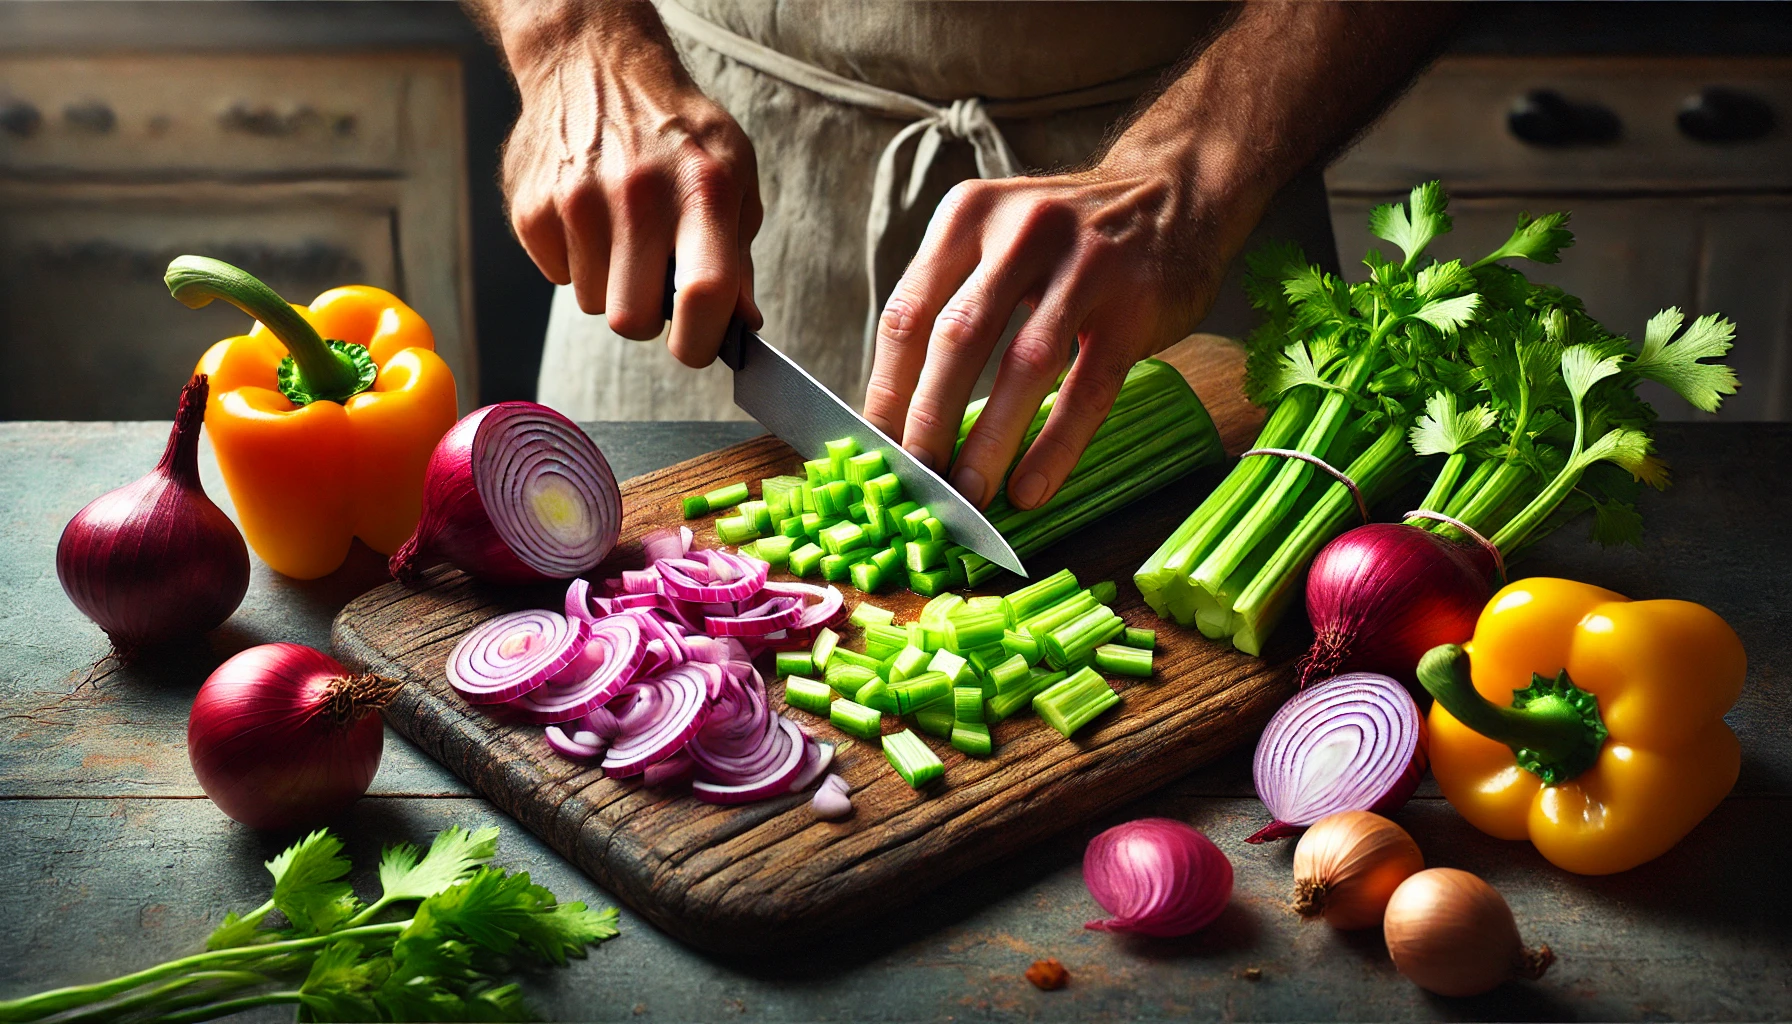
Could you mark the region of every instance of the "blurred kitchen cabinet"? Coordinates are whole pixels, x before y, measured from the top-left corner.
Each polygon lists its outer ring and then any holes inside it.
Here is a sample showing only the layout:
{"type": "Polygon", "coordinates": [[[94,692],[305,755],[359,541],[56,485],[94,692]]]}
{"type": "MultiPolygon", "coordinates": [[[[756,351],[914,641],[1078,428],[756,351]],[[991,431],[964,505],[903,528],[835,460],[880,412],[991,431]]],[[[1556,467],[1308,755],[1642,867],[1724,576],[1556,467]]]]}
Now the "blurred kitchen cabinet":
{"type": "Polygon", "coordinates": [[[452,55],[370,53],[340,55],[0,56],[0,418],[166,419],[180,386],[208,344],[247,328],[243,314],[219,302],[197,313],[170,299],[160,279],[168,261],[184,252],[209,255],[242,265],[297,303],[339,283],[368,283],[395,291],[430,321],[440,353],[456,374],[463,409],[477,399],[460,65],[452,55]]]}
{"type": "MultiPolygon", "coordinates": [[[[1585,299],[1589,311],[1613,330],[1636,338],[1655,311],[1676,304],[1690,316],[1717,311],[1737,323],[1737,344],[1729,359],[1742,383],[1717,417],[1728,420],[1792,420],[1792,130],[1792,61],[1760,59],[1459,57],[1441,60],[1327,176],[1335,230],[1350,279],[1366,273],[1354,259],[1369,246],[1391,247],[1367,236],[1367,211],[1425,180],[1440,177],[1451,192],[1455,231],[1433,250],[1444,257],[1481,255],[1505,241],[1519,212],[1572,211],[1576,245],[1559,265],[1514,264],[1528,276],[1563,287],[1585,299]]],[[[1666,419],[1710,418],[1653,384],[1649,398],[1666,419]]]]}

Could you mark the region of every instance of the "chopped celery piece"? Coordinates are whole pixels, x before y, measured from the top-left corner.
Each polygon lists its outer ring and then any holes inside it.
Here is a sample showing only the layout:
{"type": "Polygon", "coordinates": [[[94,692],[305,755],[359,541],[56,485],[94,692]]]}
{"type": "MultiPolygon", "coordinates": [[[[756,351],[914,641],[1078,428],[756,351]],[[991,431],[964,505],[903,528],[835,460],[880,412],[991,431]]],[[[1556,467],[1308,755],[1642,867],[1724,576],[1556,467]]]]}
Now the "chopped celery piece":
{"type": "Polygon", "coordinates": [[[1001,613],[1006,624],[1010,627],[1014,626],[1017,620],[1013,616],[1012,608],[1004,597],[991,595],[979,595],[966,599],[965,608],[976,611],[997,611],[1001,613]]]}
{"type": "Polygon", "coordinates": [[[806,476],[806,483],[813,488],[819,487],[832,480],[837,479],[832,470],[832,463],[828,458],[805,461],[803,464],[806,476]]]}
{"type": "Polygon", "coordinates": [[[948,546],[943,567],[948,571],[948,586],[957,590],[962,590],[968,585],[963,556],[969,550],[954,544],[948,546]]]}
{"type": "Polygon", "coordinates": [[[788,563],[791,573],[801,577],[811,576],[816,573],[825,554],[819,546],[812,543],[805,543],[790,552],[788,563]]]}
{"type": "Polygon", "coordinates": [[[785,683],[784,700],[787,705],[816,714],[825,715],[829,713],[831,702],[834,698],[834,691],[825,683],[799,676],[791,676],[785,683]]]}
{"type": "Polygon", "coordinates": [[[953,713],[956,720],[962,722],[983,722],[985,715],[984,705],[985,697],[981,686],[953,686],[952,693],[953,713]]]}
{"type": "Polygon", "coordinates": [[[840,480],[844,479],[848,460],[861,452],[857,440],[849,437],[826,442],[826,451],[833,479],[840,480]]]}
{"type": "Polygon", "coordinates": [[[816,670],[824,670],[837,646],[839,639],[838,634],[830,628],[824,626],[817,635],[812,647],[811,655],[813,664],[816,670]]]}
{"type": "Polygon", "coordinates": [[[1035,669],[1030,672],[1024,683],[1005,693],[1000,693],[989,699],[986,708],[986,719],[991,722],[999,722],[1028,706],[1036,695],[1065,678],[1067,674],[1060,671],[1055,672],[1035,669]]]}
{"type": "Polygon", "coordinates": [[[861,602],[854,609],[849,619],[852,624],[867,628],[872,625],[885,625],[893,623],[895,612],[867,602],[861,602]]]}
{"type": "Polygon", "coordinates": [[[965,658],[951,651],[943,649],[933,654],[927,667],[927,671],[943,673],[954,685],[967,685],[975,678],[965,658]]]}
{"type": "Polygon", "coordinates": [[[925,670],[930,658],[929,652],[919,647],[910,645],[898,652],[892,665],[889,676],[891,682],[900,682],[925,670]]]}
{"type": "Polygon", "coordinates": [[[1004,632],[1002,643],[1004,649],[1015,656],[1023,658],[1029,666],[1037,663],[1044,655],[1038,640],[1028,633],[1011,629],[1004,632]]]}
{"type": "Polygon", "coordinates": [[[846,460],[844,478],[849,482],[863,487],[871,479],[887,472],[884,454],[879,451],[871,451],[852,456],[846,460]]]}
{"type": "Polygon", "coordinates": [[[945,642],[947,647],[955,651],[966,651],[1002,641],[1006,630],[1005,614],[998,608],[970,609],[956,609],[945,623],[945,642]]]}
{"type": "Polygon", "coordinates": [[[743,481],[729,484],[710,491],[702,495],[708,511],[712,512],[738,505],[748,499],[750,495],[747,484],[743,481]]]}
{"type": "Polygon", "coordinates": [[[833,689],[846,696],[855,696],[864,685],[879,677],[875,669],[841,663],[834,658],[823,673],[823,679],[833,689]]]}
{"type": "Polygon", "coordinates": [[[934,517],[924,506],[919,506],[903,515],[900,521],[900,530],[905,539],[913,541],[920,538],[925,530],[925,523],[934,517]]]}
{"type": "Polygon", "coordinates": [[[1105,605],[1112,605],[1118,596],[1118,585],[1112,580],[1097,582],[1088,588],[1098,603],[1105,605]]]}
{"type": "Polygon", "coordinates": [[[911,541],[905,545],[905,563],[907,568],[914,572],[924,572],[943,566],[946,546],[943,542],[933,541],[911,541]]]}
{"type": "MultiPolygon", "coordinates": [[[[862,529],[869,543],[876,546],[885,546],[888,539],[888,532],[885,526],[881,515],[868,516],[866,520],[860,523],[862,529]]],[[[888,566],[884,566],[887,572],[888,566]]]]}
{"type": "Polygon", "coordinates": [[[846,513],[848,519],[856,523],[864,524],[866,520],[866,508],[863,501],[855,501],[847,506],[846,513]]]}
{"type": "Polygon", "coordinates": [[[682,498],[682,510],[684,519],[695,519],[707,514],[709,510],[707,503],[701,495],[690,495],[682,498]]]}
{"type": "Polygon", "coordinates": [[[959,558],[964,573],[966,586],[976,586],[992,578],[1002,571],[1002,567],[977,553],[967,549],[959,558]]]}
{"type": "Polygon", "coordinates": [[[899,709],[893,697],[888,683],[874,674],[872,678],[859,687],[852,699],[857,703],[887,713],[896,713],[899,709]]]}
{"type": "Polygon", "coordinates": [[[769,505],[763,500],[742,501],[737,508],[737,513],[751,522],[755,530],[763,535],[773,532],[772,518],[769,505]]]}
{"type": "Polygon", "coordinates": [[[906,714],[950,697],[952,692],[952,682],[944,673],[927,671],[900,682],[888,685],[888,691],[896,712],[906,714]]]}
{"type": "Polygon", "coordinates": [[[880,666],[881,659],[842,647],[836,647],[830,658],[829,667],[835,664],[848,664],[874,671],[880,666]]]}
{"type": "Polygon", "coordinates": [[[1029,665],[1021,655],[1017,653],[989,670],[988,675],[997,693],[1010,692],[1024,682],[1029,673],[1029,665]]]}
{"type": "Polygon", "coordinates": [[[1093,664],[1099,670],[1109,674],[1143,678],[1152,675],[1152,651],[1111,643],[1099,646],[1093,651],[1093,664]]]}
{"type": "Polygon", "coordinates": [[[823,517],[819,512],[806,512],[799,518],[804,535],[816,541],[825,525],[833,525],[823,517]]]}
{"type": "Polygon", "coordinates": [[[819,540],[824,550],[831,554],[840,554],[866,545],[868,541],[862,528],[857,524],[843,521],[820,531],[819,540]]]}
{"type": "Polygon", "coordinates": [[[812,674],[816,669],[809,652],[805,651],[780,651],[775,656],[775,674],[779,676],[795,675],[802,676],[812,674]]]}
{"type": "Polygon", "coordinates": [[[908,730],[883,737],[883,749],[888,760],[905,782],[915,789],[920,789],[943,775],[943,764],[923,740],[908,730]]]}
{"type": "Polygon", "coordinates": [[[788,505],[792,494],[799,493],[804,480],[800,477],[788,475],[781,475],[761,479],[761,497],[768,502],[780,502],[788,505]]]}
{"type": "Polygon", "coordinates": [[[844,698],[834,699],[830,706],[829,717],[833,725],[849,735],[866,740],[877,740],[881,733],[881,714],[876,710],[844,698]]]}
{"type": "Polygon", "coordinates": [[[800,515],[793,514],[781,522],[778,527],[778,533],[782,536],[794,540],[803,538],[807,536],[804,530],[803,520],[800,515]]]}
{"type": "Polygon", "coordinates": [[[863,485],[868,498],[868,503],[887,507],[901,503],[902,487],[899,479],[894,473],[885,472],[865,481],[863,485]]]}
{"type": "Polygon", "coordinates": [[[854,587],[863,593],[875,593],[882,589],[886,581],[885,574],[879,565],[871,559],[867,558],[856,562],[849,567],[849,575],[854,587]]]}
{"type": "Polygon", "coordinates": [[[882,661],[893,656],[906,646],[907,638],[906,629],[897,626],[874,624],[865,628],[865,654],[882,661]]]}
{"type": "Polygon", "coordinates": [[[943,625],[949,612],[967,603],[960,594],[950,593],[935,596],[924,605],[917,619],[924,625],[943,625]]]}
{"type": "Polygon", "coordinates": [[[750,520],[743,516],[719,518],[715,523],[718,538],[723,544],[739,545],[755,539],[761,535],[750,520]]]}
{"type": "Polygon", "coordinates": [[[820,511],[825,515],[840,517],[846,516],[852,503],[849,484],[842,480],[834,480],[815,489],[820,511]]]}
{"type": "Polygon", "coordinates": [[[1062,602],[1022,623],[1020,627],[1041,641],[1050,632],[1100,606],[1089,591],[1083,590],[1071,598],[1062,602]]]}
{"type": "Polygon", "coordinates": [[[993,750],[993,742],[988,725],[980,721],[965,721],[961,720],[954,723],[949,743],[956,749],[970,756],[979,757],[989,757],[993,750]]]}
{"type": "Polygon", "coordinates": [[[945,591],[949,584],[949,573],[945,568],[924,572],[908,571],[909,589],[922,596],[935,596],[945,591]]]}
{"type": "Polygon", "coordinates": [[[1062,569],[1052,575],[1017,589],[1006,596],[1006,600],[1012,608],[1017,621],[1023,621],[1075,595],[1081,588],[1074,574],[1069,569],[1062,569]]]}
{"type": "Polygon", "coordinates": [[[989,669],[1008,659],[1009,655],[1001,643],[998,642],[971,649],[966,656],[972,667],[979,673],[987,673],[989,669]]]}
{"type": "Polygon", "coordinates": [[[786,566],[793,547],[791,538],[780,536],[764,536],[754,544],[756,556],[775,567],[786,566]]]}
{"type": "Polygon", "coordinates": [[[881,573],[889,580],[895,580],[900,579],[900,560],[896,553],[886,548],[879,548],[872,553],[870,561],[877,565],[881,573]]]}
{"type": "Polygon", "coordinates": [[[949,739],[955,723],[951,709],[943,704],[937,704],[918,710],[911,717],[918,729],[943,739],[949,739]]]}
{"type": "Polygon", "coordinates": [[[921,524],[916,531],[916,539],[925,539],[939,541],[948,540],[948,533],[943,522],[930,514],[921,524]]]}
{"type": "Polygon", "coordinates": [[[1127,646],[1149,651],[1155,650],[1155,631],[1151,629],[1127,627],[1124,632],[1122,642],[1127,646]]]}
{"type": "Polygon", "coordinates": [[[1098,605],[1082,616],[1054,630],[1046,636],[1043,643],[1047,663],[1054,668],[1065,669],[1087,664],[1096,647],[1106,644],[1122,635],[1125,627],[1122,619],[1105,605],[1098,605]]]}
{"type": "Polygon", "coordinates": [[[1085,667],[1033,697],[1033,708],[1051,725],[1067,738],[1098,715],[1119,703],[1120,697],[1099,674],[1091,668],[1085,667]]]}
{"type": "Polygon", "coordinates": [[[832,582],[847,579],[853,566],[868,559],[871,553],[870,549],[861,548],[838,554],[825,554],[821,560],[821,568],[823,579],[832,582]]]}

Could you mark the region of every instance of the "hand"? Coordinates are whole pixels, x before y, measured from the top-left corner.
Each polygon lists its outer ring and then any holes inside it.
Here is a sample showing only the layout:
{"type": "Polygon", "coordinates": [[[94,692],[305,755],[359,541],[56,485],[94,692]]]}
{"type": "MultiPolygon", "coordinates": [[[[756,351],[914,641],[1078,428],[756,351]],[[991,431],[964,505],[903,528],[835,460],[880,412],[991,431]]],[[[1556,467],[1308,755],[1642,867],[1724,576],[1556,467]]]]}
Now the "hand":
{"type": "Polygon", "coordinates": [[[749,246],[763,219],[753,147],[733,118],[696,88],[682,68],[650,5],[605,2],[556,13],[555,19],[517,17],[498,26],[522,95],[522,110],[504,152],[504,182],[513,230],[542,273],[555,284],[572,284],[581,310],[605,315],[613,332],[644,341],[660,333],[667,262],[676,254],[677,300],[667,347],[681,362],[699,368],[713,361],[731,315],[739,314],[756,328],[762,319],[752,297],[752,266],[749,246]]]}
{"type": "Polygon", "coordinates": [[[1056,494],[1105,417],[1130,367],[1185,336],[1210,307],[1225,262],[1243,238],[1236,229],[1217,230],[1212,204],[1186,178],[1153,165],[1115,163],[1074,174],[963,182],[938,207],[920,249],[882,311],[866,401],[866,416],[920,459],[941,470],[961,493],[981,506],[993,499],[1039,405],[1055,385],[1077,342],[1078,354],[1048,420],[1007,483],[1008,498],[1019,508],[1034,508],[1056,494]],[[1015,309],[1024,303],[1031,311],[1003,356],[987,404],[955,461],[951,458],[969,393],[1015,309]]]}

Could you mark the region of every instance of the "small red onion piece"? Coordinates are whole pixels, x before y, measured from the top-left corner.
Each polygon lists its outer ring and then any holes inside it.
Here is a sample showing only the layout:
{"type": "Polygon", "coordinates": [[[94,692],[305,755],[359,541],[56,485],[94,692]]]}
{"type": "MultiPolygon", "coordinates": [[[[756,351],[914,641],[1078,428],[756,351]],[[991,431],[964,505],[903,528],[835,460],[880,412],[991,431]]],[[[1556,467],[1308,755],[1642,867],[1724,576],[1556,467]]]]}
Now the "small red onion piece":
{"type": "Polygon", "coordinates": [[[663,605],[662,595],[651,593],[641,594],[622,594],[610,599],[610,603],[616,610],[621,611],[635,609],[652,609],[663,605]]]}
{"type": "Polygon", "coordinates": [[[1401,683],[1387,676],[1371,673],[1352,673],[1334,678],[1300,692],[1277,711],[1264,730],[1254,756],[1253,772],[1257,793],[1276,820],[1245,840],[1254,843],[1293,836],[1326,815],[1358,809],[1387,815],[1402,806],[1415,790],[1427,764],[1424,721],[1416,704],[1401,683]]]}
{"type": "Polygon", "coordinates": [[[558,725],[549,725],[545,730],[546,741],[549,747],[562,756],[572,760],[592,760],[602,756],[607,745],[603,739],[592,732],[580,730],[570,736],[558,725]]]}
{"type": "Polygon", "coordinates": [[[690,551],[694,535],[689,527],[681,526],[675,529],[664,529],[653,531],[643,537],[642,544],[645,560],[650,566],[654,563],[665,559],[682,558],[690,551]]]}
{"type": "Polygon", "coordinates": [[[789,792],[797,792],[806,788],[824,773],[831,765],[835,750],[833,744],[823,743],[805,736],[805,756],[799,771],[789,784],[789,792]]]}
{"type": "Polygon", "coordinates": [[[582,620],[570,620],[560,613],[543,610],[527,610],[496,616],[472,630],[456,645],[447,662],[447,681],[471,704],[495,704],[509,701],[537,688],[581,654],[591,626],[582,620]]]}
{"type": "Polygon", "coordinates": [[[512,706],[527,720],[543,724],[566,722],[581,718],[614,698],[637,674],[647,654],[637,622],[632,616],[609,616],[590,628],[590,637],[583,648],[582,663],[588,668],[579,675],[552,682],[512,700],[512,706]]]}
{"type": "Polygon", "coordinates": [[[692,779],[696,770],[695,762],[685,753],[680,752],[647,767],[641,777],[644,784],[650,786],[667,786],[686,783],[692,779]]]}
{"type": "Polygon", "coordinates": [[[806,738],[793,722],[779,718],[774,718],[774,738],[768,747],[773,755],[767,767],[736,782],[711,782],[702,777],[706,764],[693,748],[693,758],[698,761],[699,777],[691,789],[698,799],[711,803],[730,804],[749,802],[788,792],[792,781],[801,770],[806,751],[806,738]]]}
{"type": "Polygon", "coordinates": [[[706,674],[689,665],[628,685],[619,697],[621,733],[612,743],[603,763],[605,774],[611,777],[624,777],[641,773],[650,765],[677,754],[702,726],[710,711],[706,674]]]}
{"type": "Polygon", "coordinates": [[[803,615],[790,627],[794,630],[818,631],[824,626],[832,623],[845,613],[843,595],[836,587],[786,582],[767,582],[760,592],[765,594],[800,598],[804,603],[803,615]]]}
{"type": "Polygon", "coordinates": [[[1083,867],[1085,883],[1094,899],[1114,917],[1085,924],[1087,929],[1169,937],[1185,935],[1207,926],[1223,912],[1233,888],[1233,868],[1223,852],[1200,831],[1182,822],[1161,818],[1145,818],[1113,827],[1096,836],[1086,848],[1083,867]]]}
{"type": "Polygon", "coordinates": [[[773,597],[747,611],[734,615],[711,615],[705,618],[706,632],[713,636],[736,637],[760,637],[783,629],[796,623],[803,613],[801,602],[793,598],[773,597]]]}
{"type": "Polygon", "coordinates": [[[597,707],[587,714],[581,724],[584,729],[592,732],[607,743],[621,734],[620,725],[615,715],[606,707],[597,707]]]}
{"type": "Polygon", "coordinates": [[[572,581],[568,588],[564,603],[564,613],[568,619],[580,619],[594,623],[600,616],[594,614],[589,580],[581,578],[572,581]]]}
{"type": "Polygon", "coordinates": [[[509,583],[572,578],[598,565],[616,543],[621,520],[621,496],[608,462],[586,434],[564,416],[535,402],[511,401],[485,407],[464,418],[443,437],[432,454],[426,473],[422,516],[415,533],[394,555],[388,565],[396,578],[412,581],[427,565],[446,560],[487,581],[509,583]]]}
{"type": "Polygon", "coordinates": [[[661,560],[658,564],[665,593],[681,600],[696,602],[721,602],[742,600],[760,591],[766,582],[769,566],[755,559],[741,558],[710,550],[700,552],[707,557],[707,567],[688,558],[661,560]],[[710,582],[718,577],[717,566],[736,573],[724,582],[710,582]]]}
{"type": "Polygon", "coordinates": [[[660,593],[661,578],[657,570],[651,568],[646,570],[624,570],[620,576],[622,593],[640,594],[645,593],[660,593]]]}
{"type": "Polygon", "coordinates": [[[850,798],[850,788],[840,775],[828,775],[819,787],[811,802],[811,810],[817,818],[824,820],[834,820],[845,817],[852,812],[852,804],[850,798]]]}

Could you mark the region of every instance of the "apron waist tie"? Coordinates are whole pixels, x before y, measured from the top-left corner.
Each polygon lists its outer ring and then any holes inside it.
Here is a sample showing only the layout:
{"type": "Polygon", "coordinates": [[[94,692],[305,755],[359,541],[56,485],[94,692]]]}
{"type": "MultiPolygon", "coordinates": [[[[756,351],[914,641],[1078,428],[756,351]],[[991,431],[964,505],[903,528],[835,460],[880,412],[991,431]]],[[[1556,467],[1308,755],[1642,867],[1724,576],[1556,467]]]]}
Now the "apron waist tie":
{"type": "Polygon", "coordinates": [[[885,291],[878,270],[878,254],[895,217],[911,211],[945,142],[966,141],[972,148],[979,178],[1003,178],[1020,174],[1020,166],[994,118],[1029,118],[1131,100],[1149,90],[1163,72],[1161,68],[1089,87],[1025,99],[988,101],[975,97],[956,100],[944,106],[894,90],[847,78],[742,36],[695,13],[675,0],[656,0],[664,24],[712,50],[767,75],[841,103],[892,118],[910,120],[885,147],[878,159],[866,227],[866,266],[870,297],[863,356],[865,372],[871,366],[878,318],[885,291]],[[907,184],[898,188],[898,158],[913,146],[907,184]]]}

